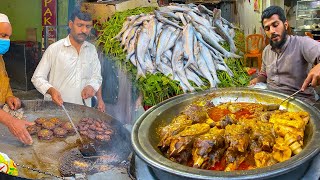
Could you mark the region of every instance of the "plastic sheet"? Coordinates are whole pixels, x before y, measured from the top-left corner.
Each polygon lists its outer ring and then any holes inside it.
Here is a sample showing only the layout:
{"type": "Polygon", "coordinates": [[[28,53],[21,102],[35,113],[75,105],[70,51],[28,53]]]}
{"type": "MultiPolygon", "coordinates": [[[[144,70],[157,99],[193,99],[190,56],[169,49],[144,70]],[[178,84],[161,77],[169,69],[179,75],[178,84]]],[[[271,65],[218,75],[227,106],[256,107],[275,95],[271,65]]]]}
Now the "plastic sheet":
{"type": "Polygon", "coordinates": [[[139,93],[137,87],[134,86],[132,82],[132,78],[131,74],[127,72],[124,68],[119,66],[112,58],[107,56],[103,53],[99,51],[99,58],[101,62],[102,68],[102,75],[103,79],[102,88],[102,96],[104,101],[106,105],[106,113],[107,113],[117,119],[124,124],[132,125],[139,116],[145,112],[141,104],[141,98],[139,98],[139,93]]]}

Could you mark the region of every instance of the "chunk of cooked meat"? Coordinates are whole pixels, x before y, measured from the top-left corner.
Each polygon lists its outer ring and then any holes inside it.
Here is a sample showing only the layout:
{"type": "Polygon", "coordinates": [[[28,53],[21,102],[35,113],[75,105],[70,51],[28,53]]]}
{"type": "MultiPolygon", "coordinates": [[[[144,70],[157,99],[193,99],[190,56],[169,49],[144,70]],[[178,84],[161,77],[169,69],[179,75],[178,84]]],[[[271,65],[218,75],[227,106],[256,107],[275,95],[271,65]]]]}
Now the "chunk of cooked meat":
{"type": "Polygon", "coordinates": [[[217,126],[220,128],[224,129],[226,126],[232,124],[236,122],[231,116],[232,115],[227,115],[225,116],[219,121],[218,122],[216,125],[217,126]]]}
{"type": "Polygon", "coordinates": [[[158,145],[160,147],[163,149],[164,149],[170,145],[170,137],[171,137],[177,134],[182,131],[188,126],[192,124],[192,120],[188,120],[186,115],[179,115],[173,119],[172,123],[160,129],[160,135],[161,139],[158,145]]]}
{"type": "Polygon", "coordinates": [[[261,167],[270,166],[277,163],[277,161],[273,158],[272,154],[264,151],[262,151],[254,154],[254,158],[256,166],[260,168],[261,167]]]}
{"type": "Polygon", "coordinates": [[[191,146],[193,144],[194,138],[209,131],[210,130],[210,126],[209,125],[205,123],[200,123],[202,124],[194,124],[185,128],[185,129],[176,135],[171,137],[170,140],[170,146],[168,151],[169,151],[170,156],[174,156],[175,154],[179,153],[184,150],[191,146]]]}
{"type": "Polygon", "coordinates": [[[230,148],[240,152],[245,152],[249,144],[249,138],[248,131],[244,126],[240,125],[233,124],[231,125],[226,126],[225,131],[225,140],[228,145],[229,145],[229,150],[230,148]]]}
{"type": "Polygon", "coordinates": [[[268,105],[263,105],[265,111],[270,111],[279,110],[280,106],[279,104],[266,104],[268,105]]]}
{"type": "Polygon", "coordinates": [[[244,120],[239,123],[243,124],[246,127],[250,129],[251,133],[250,134],[250,139],[257,142],[256,143],[261,150],[269,152],[272,152],[272,148],[275,143],[275,139],[276,137],[275,133],[273,129],[273,124],[271,123],[259,121],[260,120],[257,121],[253,119],[247,119],[249,120],[244,120]]]}
{"type": "Polygon", "coordinates": [[[184,114],[188,117],[187,118],[193,121],[193,123],[203,123],[205,122],[207,118],[207,114],[206,110],[204,106],[201,106],[193,104],[189,106],[181,113],[184,114]]]}
{"type": "Polygon", "coordinates": [[[201,166],[203,162],[208,160],[209,158],[209,153],[218,149],[224,147],[224,129],[219,129],[215,127],[208,130],[210,131],[205,134],[201,135],[195,139],[193,146],[192,154],[193,156],[193,163],[194,161],[193,167],[201,167],[201,166]]]}
{"type": "Polygon", "coordinates": [[[233,171],[237,169],[238,169],[239,165],[243,162],[244,162],[244,161],[248,155],[248,152],[234,152],[232,149],[230,152],[229,148],[226,152],[226,163],[227,163],[226,167],[224,171],[233,171]],[[237,154],[235,157],[234,153],[237,154]]]}

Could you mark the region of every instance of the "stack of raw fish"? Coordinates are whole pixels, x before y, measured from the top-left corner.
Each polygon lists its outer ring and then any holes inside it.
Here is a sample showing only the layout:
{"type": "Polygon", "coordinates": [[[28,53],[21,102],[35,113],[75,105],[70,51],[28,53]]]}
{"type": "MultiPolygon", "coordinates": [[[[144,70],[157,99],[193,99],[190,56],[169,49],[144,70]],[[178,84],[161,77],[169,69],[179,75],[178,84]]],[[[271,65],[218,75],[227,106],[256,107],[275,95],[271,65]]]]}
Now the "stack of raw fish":
{"type": "Polygon", "coordinates": [[[129,16],[123,25],[122,29],[115,38],[119,39],[127,54],[127,60],[130,60],[137,68],[137,78],[144,77],[147,72],[152,73],[160,72],[174,80],[178,80],[184,92],[191,91],[195,91],[194,87],[190,84],[189,80],[193,82],[199,87],[203,86],[204,84],[200,77],[207,79],[211,87],[216,87],[220,81],[217,75],[217,70],[227,71],[230,76],[234,75],[224,61],[224,58],[241,58],[235,54],[236,48],[233,38],[235,36],[234,27],[231,23],[221,17],[221,10],[215,9],[212,11],[201,5],[187,4],[171,4],[168,6],[161,7],[152,14],[144,14],[129,16]],[[227,42],[230,47],[230,52],[225,49],[221,46],[221,42],[227,42]]]}

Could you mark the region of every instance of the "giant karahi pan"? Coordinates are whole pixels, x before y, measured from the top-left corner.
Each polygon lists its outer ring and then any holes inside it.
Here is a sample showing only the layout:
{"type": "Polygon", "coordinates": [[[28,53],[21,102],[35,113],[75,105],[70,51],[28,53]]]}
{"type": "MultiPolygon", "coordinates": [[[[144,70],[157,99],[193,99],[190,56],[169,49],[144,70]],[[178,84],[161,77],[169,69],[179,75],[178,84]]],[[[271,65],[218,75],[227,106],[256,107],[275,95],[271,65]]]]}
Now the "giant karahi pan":
{"type": "Polygon", "coordinates": [[[134,149],[138,156],[142,159],[149,165],[156,176],[160,179],[223,179],[227,178],[234,179],[260,179],[275,178],[282,179],[286,178],[293,179],[300,179],[308,167],[308,164],[320,150],[319,140],[320,136],[320,115],[319,110],[309,104],[296,99],[283,103],[279,109],[286,109],[293,112],[298,111],[304,111],[308,112],[310,116],[310,120],[305,129],[304,144],[301,152],[287,160],[267,167],[260,168],[249,170],[238,170],[229,172],[198,169],[173,162],[165,157],[158,147],[158,144],[161,139],[160,135],[157,133],[160,128],[169,124],[173,117],[177,116],[185,107],[202,98],[209,100],[215,105],[225,102],[247,102],[267,104],[278,104],[288,96],[284,94],[267,90],[261,90],[246,88],[227,88],[229,89],[210,90],[194,93],[186,94],[169,99],[151,108],[137,120],[133,128],[131,139],[134,149]]]}
{"type": "MultiPolygon", "coordinates": [[[[6,154],[18,164],[19,177],[35,179],[61,177],[62,175],[67,176],[79,176],[89,178],[99,178],[110,175],[115,176],[129,178],[127,171],[129,164],[129,157],[131,152],[130,137],[130,133],[123,126],[121,122],[108,115],[101,112],[95,109],[80,105],[64,103],[66,108],[75,124],[79,126],[79,121],[89,118],[99,119],[109,125],[112,130],[112,134],[109,141],[105,144],[101,143],[97,149],[98,157],[86,159],[83,157],[77,147],[77,136],[73,134],[63,138],[55,138],[51,140],[39,140],[36,135],[32,136],[34,143],[30,146],[25,146],[14,137],[5,126],[0,125],[0,151],[6,154]],[[55,176],[50,176],[21,167],[27,167],[36,169],[55,176]]],[[[68,121],[65,113],[61,107],[59,107],[51,102],[39,100],[23,101],[22,106],[25,116],[28,121],[34,121],[38,118],[58,118],[65,121],[68,121]]]]}

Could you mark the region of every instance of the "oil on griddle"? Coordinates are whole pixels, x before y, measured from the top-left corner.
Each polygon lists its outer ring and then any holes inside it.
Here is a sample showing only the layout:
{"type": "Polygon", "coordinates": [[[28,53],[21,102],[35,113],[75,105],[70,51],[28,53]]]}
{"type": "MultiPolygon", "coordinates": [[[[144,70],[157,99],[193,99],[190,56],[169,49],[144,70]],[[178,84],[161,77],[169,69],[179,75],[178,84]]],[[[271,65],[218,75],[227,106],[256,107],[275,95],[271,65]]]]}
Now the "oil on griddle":
{"type": "MultiPolygon", "coordinates": [[[[1,151],[9,155],[16,163],[45,172],[51,173],[56,176],[71,176],[77,173],[84,175],[89,178],[93,177],[118,176],[129,176],[128,169],[132,152],[130,141],[130,134],[120,121],[115,119],[107,114],[101,113],[94,109],[79,105],[66,103],[66,108],[70,111],[70,115],[77,126],[83,130],[81,136],[85,139],[95,141],[97,145],[98,157],[92,158],[88,160],[81,157],[77,159],[79,153],[77,142],[78,138],[75,134],[74,130],[66,118],[64,111],[53,103],[48,101],[29,100],[22,103],[23,113],[23,118],[36,124],[28,127],[28,131],[32,134],[33,142],[32,146],[25,146],[14,137],[6,127],[0,124],[0,141],[1,151]],[[83,167],[77,169],[83,171],[70,171],[66,168],[63,172],[63,164],[66,164],[67,157],[75,155],[72,159],[77,160],[70,162],[76,166],[83,167]],[[92,127],[81,127],[88,121],[92,127]],[[93,167],[85,169],[86,163],[93,167]],[[89,138],[85,133],[91,134],[89,138]],[[41,139],[37,138],[39,133],[41,139]]],[[[34,179],[52,178],[50,176],[24,168],[18,167],[19,171],[19,177],[34,179]]]]}

